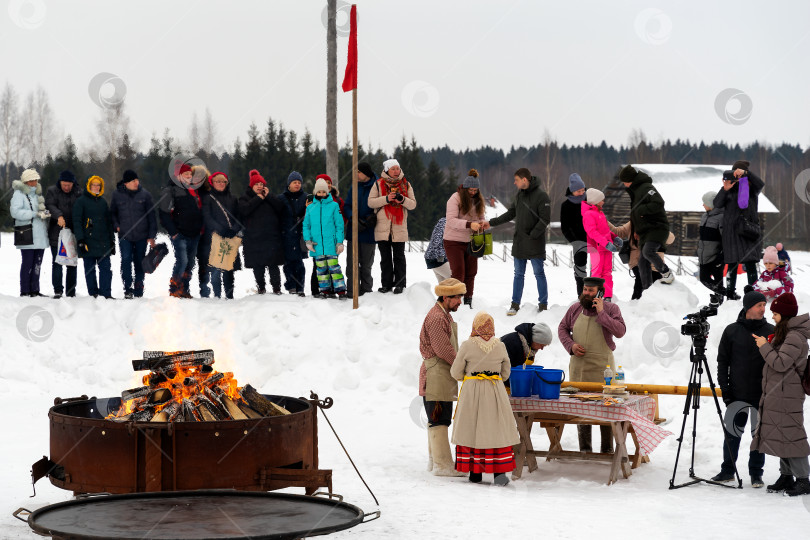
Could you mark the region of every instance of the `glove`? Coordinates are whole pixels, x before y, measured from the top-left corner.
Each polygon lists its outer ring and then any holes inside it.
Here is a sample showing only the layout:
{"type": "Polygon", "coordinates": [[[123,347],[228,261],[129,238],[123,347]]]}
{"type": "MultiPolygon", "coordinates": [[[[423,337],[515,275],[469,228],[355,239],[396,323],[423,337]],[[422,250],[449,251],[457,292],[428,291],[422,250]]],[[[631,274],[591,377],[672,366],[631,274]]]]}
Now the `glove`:
{"type": "Polygon", "coordinates": [[[244,232],[245,231],[241,230],[236,234],[236,237],[241,238],[245,237],[244,236],[244,232]]]}
{"type": "Polygon", "coordinates": [[[341,243],[336,245],[336,251],[338,255],[342,254],[344,250],[344,245],[341,243]]]}
{"type": "Polygon", "coordinates": [[[312,252],[316,251],[315,250],[316,243],[312,241],[307,241],[306,244],[308,250],[312,252]]]}
{"type": "Polygon", "coordinates": [[[728,406],[735,401],[735,399],[730,389],[723,389],[722,392],[722,397],[723,401],[727,407],[728,406]]]}
{"type": "Polygon", "coordinates": [[[610,242],[605,246],[607,250],[614,253],[619,251],[619,247],[618,247],[612,242],[610,242]]]}
{"type": "Polygon", "coordinates": [[[50,214],[46,209],[45,211],[41,211],[37,213],[37,217],[44,220],[50,218],[50,214]]]}
{"type": "Polygon", "coordinates": [[[77,242],[77,248],[80,253],[89,251],[89,250],[85,242],[83,240],[77,242]]]}
{"type": "Polygon", "coordinates": [[[615,244],[620,250],[625,242],[619,237],[615,237],[612,242],[613,242],[614,246],[615,244]]]}

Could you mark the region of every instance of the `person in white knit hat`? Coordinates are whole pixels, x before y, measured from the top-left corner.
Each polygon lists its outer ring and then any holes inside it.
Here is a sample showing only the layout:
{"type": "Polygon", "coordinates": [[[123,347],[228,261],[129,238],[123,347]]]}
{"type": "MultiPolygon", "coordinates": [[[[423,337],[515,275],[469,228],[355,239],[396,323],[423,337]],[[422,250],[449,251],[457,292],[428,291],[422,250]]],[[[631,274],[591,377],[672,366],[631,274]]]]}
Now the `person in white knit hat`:
{"type": "Polygon", "coordinates": [[[16,180],[12,183],[13,193],[10,203],[10,212],[15,221],[15,245],[20,251],[22,258],[20,272],[20,296],[41,297],[39,282],[40,272],[44,251],[49,245],[47,229],[50,215],[45,206],[39,174],[33,169],[25,169],[22,174],[20,180],[16,180]]]}
{"type": "Polygon", "coordinates": [[[407,222],[408,213],[416,208],[416,203],[413,187],[407,180],[397,160],[389,159],[384,162],[380,178],[370,190],[368,202],[369,207],[376,210],[377,220],[374,231],[374,235],[380,254],[381,277],[382,285],[377,291],[384,293],[392,291],[396,294],[402,293],[406,285],[406,270],[405,243],[409,240],[407,222]]]}

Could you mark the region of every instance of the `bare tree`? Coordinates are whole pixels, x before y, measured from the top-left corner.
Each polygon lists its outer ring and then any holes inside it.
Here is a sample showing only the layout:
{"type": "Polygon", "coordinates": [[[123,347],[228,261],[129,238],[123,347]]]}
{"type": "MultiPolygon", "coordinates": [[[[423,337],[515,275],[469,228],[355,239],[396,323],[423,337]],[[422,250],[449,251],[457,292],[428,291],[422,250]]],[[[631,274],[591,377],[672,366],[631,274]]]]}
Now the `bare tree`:
{"type": "Polygon", "coordinates": [[[206,107],[205,116],[202,132],[201,147],[204,152],[210,156],[210,155],[214,153],[214,148],[216,144],[216,136],[217,126],[212,116],[210,108],[206,107]]]}
{"type": "Polygon", "coordinates": [[[196,110],[193,114],[192,121],[191,125],[189,129],[189,152],[192,154],[196,153],[200,148],[200,132],[198,124],[197,115],[196,110]]]}
{"type": "Polygon", "coordinates": [[[18,96],[15,89],[7,81],[0,98],[0,151],[4,164],[4,176],[1,184],[3,188],[7,189],[11,186],[10,169],[12,162],[19,151],[20,143],[20,125],[18,96]]]}
{"type": "Polygon", "coordinates": [[[24,156],[26,162],[40,165],[44,164],[48,155],[58,142],[58,138],[56,124],[47,93],[42,86],[38,86],[36,90],[28,94],[22,118],[22,127],[21,131],[24,156]]]}
{"type": "Polygon", "coordinates": [[[326,109],[326,173],[336,181],[339,177],[338,161],[339,151],[337,139],[337,49],[336,0],[327,0],[328,15],[327,34],[327,86],[326,109]]]}
{"type": "Polygon", "coordinates": [[[129,119],[125,111],[125,101],[123,100],[115,104],[111,104],[101,109],[101,114],[96,123],[96,132],[95,136],[97,140],[98,161],[110,160],[110,167],[109,171],[111,179],[117,179],[119,175],[119,160],[118,155],[119,149],[125,142],[124,138],[129,132],[129,119]]]}
{"type": "Polygon", "coordinates": [[[633,163],[642,163],[645,159],[645,151],[647,147],[646,136],[641,129],[633,129],[628,139],[628,148],[633,150],[635,158],[633,163]]]}

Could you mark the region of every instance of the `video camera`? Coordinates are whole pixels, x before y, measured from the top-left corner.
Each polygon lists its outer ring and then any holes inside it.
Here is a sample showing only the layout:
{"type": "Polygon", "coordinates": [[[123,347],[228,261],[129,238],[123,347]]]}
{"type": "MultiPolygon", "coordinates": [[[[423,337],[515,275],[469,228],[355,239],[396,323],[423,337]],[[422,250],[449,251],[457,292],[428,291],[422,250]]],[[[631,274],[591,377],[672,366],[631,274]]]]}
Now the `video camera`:
{"type": "Polygon", "coordinates": [[[684,318],[686,322],[681,326],[681,334],[689,336],[705,336],[709,334],[710,326],[707,320],[709,317],[717,315],[717,308],[722,302],[722,295],[718,294],[711,294],[709,305],[701,307],[699,311],[695,313],[686,315],[684,318]]]}

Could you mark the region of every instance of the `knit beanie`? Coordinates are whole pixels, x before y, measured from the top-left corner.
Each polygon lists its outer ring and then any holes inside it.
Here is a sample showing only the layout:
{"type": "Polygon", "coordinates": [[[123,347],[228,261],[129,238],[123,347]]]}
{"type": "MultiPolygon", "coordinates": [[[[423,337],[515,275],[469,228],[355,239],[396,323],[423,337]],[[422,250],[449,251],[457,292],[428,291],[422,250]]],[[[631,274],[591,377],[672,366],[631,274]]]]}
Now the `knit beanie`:
{"type": "Polygon", "coordinates": [[[761,292],[755,291],[750,291],[744,295],[743,300],[743,307],[745,312],[746,312],[758,303],[767,301],[765,296],[761,292]]]}
{"type": "Polygon", "coordinates": [[[70,171],[68,170],[64,170],[59,174],[58,181],[63,181],[67,182],[76,183],[76,178],[74,174],[70,171]]]}
{"type": "Polygon", "coordinates": [[[462,187],[466,189],[472,189],[470,188],[479,189],[480,187],[479,174],[476,169],[470,169],[467,176],[462,183],[462,187]]]}
{"type": "Polygon", "coordinates": [[[777,264],[779,263],[778,253],[776,247],[772,246],[765,247],[763,258],[762,260],[764,264],[770,263],[777,264]]]}
{"type": "Polygon", "coordinates": [[[297,180],[303,184],[303,180],[302,176],[299,172],[295,171],[292,171],[289,175],[287,181],[287,185],[288,189],[289,187],[292,182],[297,180]]]}
{"type": "Polygon", "coordinates": [[[358,165],[358,171],[363,173],[365,175],[370,178],[374,178],[374,175],[373,170],[371,166],[368,162],[360,162],[358,165]]]}
{"type": "Polygon", "coordinates": [[[229,180],[227,175],[225,173],[221,172],[213,172],[208,178],[208,183],[213,186],[213,181],[215,177],[219,176],[223,176],[227,182],[229,180]]]}
{"type": "Polygon", "coordinates": [[[705,193],[702,197],[702,201],[704,205],[712,209],[714,208],[714,200],[717,194],[718,193],[714,191],[710,191],[705,193]]]}
{"type": "Polygon", "coordinates": [[[400,165],[397,160],[392,158],[383,162],[383,168],[384,172],[387,172],[391,167],[396,166],[400,166],[400,165]]]}
{"type": "Polygon", "coordinates": [[[138,176],[134,171],[130,170],[125,170],[122,177],[122,181],[125,183],[129,183],[133,180],[138,179],[138,176]]]}
{"type": "Polygon", "coordinates": [[[626,165],[620,170],[619,174],[619,178],[621,182],[626,183],[631,183],[637,174],[637,171],[630,165],[626,165]]]}
{"type": "Polygon", "coordinates": [[[184,163],[180,166],[179,170],[178,175],[180,175],[186,172],[192,172],[192,167],[188,163],[184,163]]]}
{"type": "Polygon", "coordinates": [[[21,182],[25,183],[36,180],[36,181],[40,181],[40,176],[35,169],[27,169],[22,172],[21,177],[21,182]]]}
{"type": "Polygon", "coordinates": [[[252,188],[257,183],[261,183],[266,185],[266,181],[261,175],[258,170],[254,169],[249,172],[249,187],[252,188]]]}
{"type": "Polygon", "coordinates": [[[795,297],[792,293],[788,292],[777,297],[771,304],[771,312],[778,313],[783,316],[793,317],[797,315],[798,311],[798,305],[795,297]]]}
{"type": "Polygon", "coordinates": [[[319,191],[323,191],[329,194],[329,187],[325,179],[319,177],[316,181],[313,191],[313,195],[317,194],[319,191]]]}
{"type": "Polygon", "coordinates": [[[604,200],[605,198],[604,193],[597,189],[593,188],[589,188],[586,192],[586,200],[587,204],[591,205],[595,205],[604,200]]]}
{"type": "Polygon", "coordinates": [[[585,184],[578,173],[572,173],[569,177],[569,188],[572,194],[573,193],[581,189],[585,188],[585,184]]]}
{"type": "Polygon", "coordinates": [[[538,344],[547,345],[551,343],[553,338],[552,332],[548,325],[544,323],[538,323],[533,326],[532,331],[532,342],[538,344]]]}

